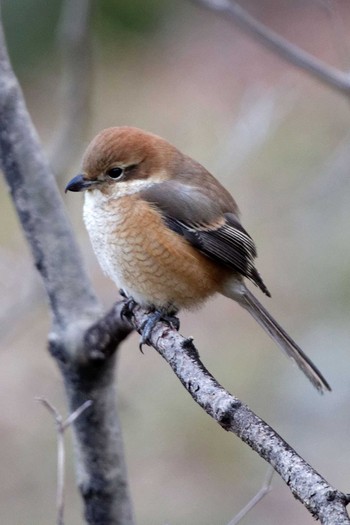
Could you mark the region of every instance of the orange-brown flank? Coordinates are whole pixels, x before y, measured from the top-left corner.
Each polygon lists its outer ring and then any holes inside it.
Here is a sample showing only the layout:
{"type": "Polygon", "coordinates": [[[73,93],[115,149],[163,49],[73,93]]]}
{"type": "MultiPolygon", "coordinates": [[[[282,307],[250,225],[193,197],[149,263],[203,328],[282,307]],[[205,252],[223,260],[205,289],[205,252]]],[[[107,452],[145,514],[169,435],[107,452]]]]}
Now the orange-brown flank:
{"type": "Polygon", "coordinates": [[[107,275],[137,301],[144,305],[153,305],[157,307],[172,306],[179,308],[192,308],[198,305],[221,288],[221,284],[232,272],[223,268],[222,272],[218,271],[218,265],[190,246],[188,242],[180,236],[164,226],[161,215],[147,203],[140,199],[134,194],[106,201],[85,211],[85,221],[91,237],[94,249],[101,265],[107,275]]]}

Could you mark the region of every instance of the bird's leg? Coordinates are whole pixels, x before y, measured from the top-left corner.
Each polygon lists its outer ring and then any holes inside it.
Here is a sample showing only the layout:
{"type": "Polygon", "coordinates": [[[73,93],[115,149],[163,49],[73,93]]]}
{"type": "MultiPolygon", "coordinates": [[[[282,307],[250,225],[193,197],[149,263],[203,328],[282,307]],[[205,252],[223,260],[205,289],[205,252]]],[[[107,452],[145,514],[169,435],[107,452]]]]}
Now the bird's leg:
{"type": "Polygon", "coordinates": [[[144,344],[150,345],[150,338],[153,330],[158,321],[162,321],[168,324],[172,329],[179,330],[180,326],[180,322],[177,316],[176,318],[177,309],[172,308],[171,310],[167,309],[159,309],[153,308],[150,312],[147,318],[141,326],[141,330],[142,334],[140,340],[139,347],[141,351],[144,344]]]}
{"type": "Polygon", "coordinates": [[[119,290],[120,295],[124,298],[124,302],[120,315],[122,319],[126,319],[126,320],[130,319],[130,318],[133,313],[133,311],[137,304],[135,300],[130,296],[127,296],[127,295],[123,289],[119,290]]]}

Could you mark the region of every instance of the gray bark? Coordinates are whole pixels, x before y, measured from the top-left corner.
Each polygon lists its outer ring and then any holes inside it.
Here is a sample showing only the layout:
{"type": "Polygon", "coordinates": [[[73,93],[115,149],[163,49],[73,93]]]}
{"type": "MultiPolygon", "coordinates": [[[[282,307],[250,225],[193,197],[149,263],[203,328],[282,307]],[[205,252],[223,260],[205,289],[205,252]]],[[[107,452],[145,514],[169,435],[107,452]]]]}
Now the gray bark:
{"type": "Polygon", "coordinates": [[[89,398],[94,402],[73,425],[76,448],[76,459],[79,486],[84,500],[86,521],[95,525],[132,525],[134,521],[127,480],[120,426],[116,406],[114,368],[115,360],[114,353],[116,345],[131,331],[120,322],[114,327],[114,337],[103,336],[99,340],[105,351],[104,360],[96,349],[96,330],[91,332],[89,338],[85,337],[86,329],[100,317],[101,309],[90,284],[74,238],[53,176],[26,108],[22,93],[8,59],[3,33],[0,27],[0,162],[28,243],[48,296],[52,313],[52,330],[49,337],[50,349],[62,372],[71,413],[89,398]]]}

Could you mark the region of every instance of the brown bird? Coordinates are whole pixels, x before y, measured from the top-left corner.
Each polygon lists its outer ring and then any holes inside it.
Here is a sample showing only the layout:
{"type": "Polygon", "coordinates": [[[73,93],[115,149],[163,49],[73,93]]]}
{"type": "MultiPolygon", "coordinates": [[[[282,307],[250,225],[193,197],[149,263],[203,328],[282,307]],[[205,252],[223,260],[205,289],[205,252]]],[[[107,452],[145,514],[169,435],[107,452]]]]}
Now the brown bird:
{"type": "MultiPolygon", "coordinates": [[[[153,321],[175,315],[179,309],[194,309],[217,292],[234,300],[246,309],[287,355],[292,358],[319,391],[330,390],[328,383],[312,362],[247,288],[243,278],[249,279],[270,298],[270,294],[253,263],[257,253],[253,240],[240,223],[238,206],[230,194],[205,168],[160,137],[133,127],[114,127],[103,130],[92,140],[83,157],[83,172],[68,183],[66,191],[85,191],[84,220],[96,255],[103,270],[127,296],[156,314],[153,321]]],[[[146,340],[153,323],[143,332],[146,340]]]]}

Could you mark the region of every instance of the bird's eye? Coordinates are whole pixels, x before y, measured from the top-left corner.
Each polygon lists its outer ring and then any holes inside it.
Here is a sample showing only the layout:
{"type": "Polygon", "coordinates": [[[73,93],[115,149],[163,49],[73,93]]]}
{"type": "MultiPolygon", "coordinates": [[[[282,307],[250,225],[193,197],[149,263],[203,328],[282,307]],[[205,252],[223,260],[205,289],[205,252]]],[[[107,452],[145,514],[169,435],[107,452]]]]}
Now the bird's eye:
{"type": "Polygon", "coordinates": [[[115,180],[121,178],[122,174],[123,176],[124,171],[122,168],[118,167],[113,167],[106,171],[106,175],[115,180]]]}

